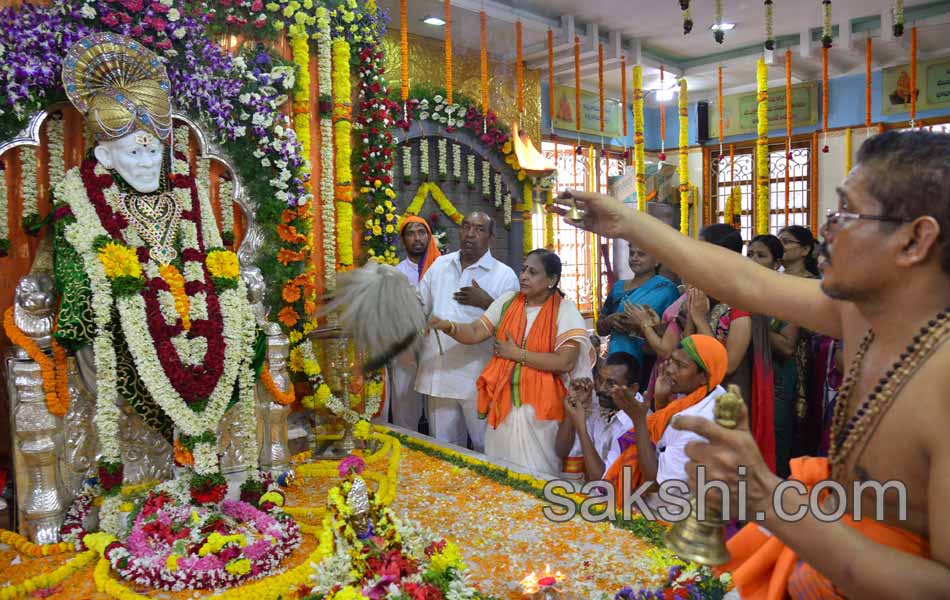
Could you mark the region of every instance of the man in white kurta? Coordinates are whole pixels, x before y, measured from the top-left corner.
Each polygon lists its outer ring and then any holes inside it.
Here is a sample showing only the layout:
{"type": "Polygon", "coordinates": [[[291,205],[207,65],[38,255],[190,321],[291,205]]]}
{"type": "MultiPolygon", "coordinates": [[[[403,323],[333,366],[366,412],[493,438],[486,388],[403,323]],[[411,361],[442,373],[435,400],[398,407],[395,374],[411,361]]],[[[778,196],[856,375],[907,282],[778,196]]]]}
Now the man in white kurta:
{"type": "MultiPolygon", "coordinates": [[[[519,282],[514,270],[494,258],[489,249],[494,239],[494,224],[489,216],[479,211],[466,216],[461,225],[460,250],[443,256],[435,261],[420,281],[419,289],[426,312],[437,318],[458,322],[469,323],[478,320],[496,297],[519,289],[519,282]]],[[[473,449],[480,452],[484,450],[485,421],[478,419],[476,381],[492,355],[492,340],[469,346],[458,343],[448,336],[431,331],[424,343],[416,378],[415,391],[427,395],[427,417],[431,435],[440,440],[465,447],[469,438],[473,449]]]]}
{"type": "MultiPolygon", "coordinates": [[[[414,353],[407,351],[396,357],[389,367],[392,373],[392,388],[386,395],[386,400],[381,413],[374,422],[386,422],[389,418],[391,409],[391,422],[396,425],[417,432],[423,408],[423,396],[414,390],[416,374],[418,367],[414,353]]],[[[439,255],[439,251],[426,220],[416,217],[409,217],[401,224],[400,237],[405,248],[407,257],[398,264],[397,268],[407,279],[414,288],[418,288],[420,279],[439,255]]]]}

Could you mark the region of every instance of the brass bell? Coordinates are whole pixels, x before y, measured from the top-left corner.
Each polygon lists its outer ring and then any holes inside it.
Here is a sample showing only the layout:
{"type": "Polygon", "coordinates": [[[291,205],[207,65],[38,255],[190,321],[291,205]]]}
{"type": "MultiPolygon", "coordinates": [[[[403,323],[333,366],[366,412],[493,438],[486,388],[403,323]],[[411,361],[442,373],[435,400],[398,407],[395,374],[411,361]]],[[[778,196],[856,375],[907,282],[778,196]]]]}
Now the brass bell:
{"type": "Polygon", "coordinates": [[[572,204],[565,216],[566,219],[575,221],[579,221],[583,219],[583,214],[577,208],[576,203],[572,199],[572,204]]]}
{"type": "MultiPolygon", "coordinates": [[[[674,524],[665,534],[665,542],[672,551],[682,558],[702,565],[717,566],[729,562],[730,556],[725,543],[725,523],[720,510],[706,510],[706,518],[700,521],[697,515],[697,499],[694,495],[691,501],[691,512],[687,518],[674,524]]],[[[740,389],[735,385],[729,385],[728,391],[717,398],[714,413],[716,423],[727,428],[735,428],[744,405],[740,389]]]]}

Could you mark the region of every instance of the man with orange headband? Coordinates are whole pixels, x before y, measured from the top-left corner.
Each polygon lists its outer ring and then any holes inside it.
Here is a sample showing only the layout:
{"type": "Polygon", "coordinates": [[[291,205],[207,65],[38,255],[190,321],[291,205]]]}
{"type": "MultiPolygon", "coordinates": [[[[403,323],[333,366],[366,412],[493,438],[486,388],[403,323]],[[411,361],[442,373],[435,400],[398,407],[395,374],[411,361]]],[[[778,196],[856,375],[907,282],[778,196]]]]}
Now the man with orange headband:
{"type": "MultiPolygon", "coordinates": [[[[685,482],[688,478],[686,467],[689,460],[684,449],[689,442],[703,439],[697,434],[667,426],[675,415],[689,415],[710,420],[714,417],[715,399],[725,392],[720,385],[726,373],[728,358],[725,347],[713,337],[702,335],[693,335],[683,339],[668,361],[656,384],[654,399],[662,406],[669,396],[680,394],[684,396],[667,403],[663,409],[648,415],[649,403],[637,401],[633,393],[619,394],[617,405],[628,414],[633,423],[631,430],[615,442],[621,451],[620,457],[611,464],[603,478],[613,486],[618,503],[631,490],[635,489],[645,482],[653,481],[657,486],[666,481],[677,480],[685,482]],[[629,488],[625,488],[624,470],[629,470],[629,488]]],[[[655,505],[656,498],[651,495],[646,502],[655,505]]]]}
{"type": "MultiPolygon", "coordinates": [[[[394,424],[416,432],[423,412],[423,398],[414,388],[417,366],[413,352],[404,352],[392,362],[393,384],[391,393],[387,395],[386,403],[378,420],[383,421],[389,420],[394,424]]],[[[429,225],[425,219],[414,215],[407,215],[403,218],[400,228],[400,237],[406,252],[406,258],[397,265],[397,269],[404,274],[412,285],[417,288],[424,274],[441,254],[429,225]]]]}

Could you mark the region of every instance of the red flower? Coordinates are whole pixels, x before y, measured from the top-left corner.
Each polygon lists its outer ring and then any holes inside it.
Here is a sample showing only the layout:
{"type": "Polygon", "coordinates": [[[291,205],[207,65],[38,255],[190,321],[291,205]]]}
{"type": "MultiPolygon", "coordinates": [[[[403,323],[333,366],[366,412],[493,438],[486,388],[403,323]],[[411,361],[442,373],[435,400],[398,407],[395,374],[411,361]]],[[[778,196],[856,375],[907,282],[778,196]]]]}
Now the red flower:
{"type": "Polygon", "coordinates": [[[222,484],[222,485],[213,486],[209,489],[192,489],[190,493],[193,500],[199,504],[216,504],[223,500],[227,492],[227,486],[222,484]]]}
{"type": "Polygon", "coordinates": [[[166,493],[162,492],[162,493],[150,495],[146,500],[141,511],[142,516],[148,516],[157,512],[165,505],[171,501],[171,498],[166,493]]]}

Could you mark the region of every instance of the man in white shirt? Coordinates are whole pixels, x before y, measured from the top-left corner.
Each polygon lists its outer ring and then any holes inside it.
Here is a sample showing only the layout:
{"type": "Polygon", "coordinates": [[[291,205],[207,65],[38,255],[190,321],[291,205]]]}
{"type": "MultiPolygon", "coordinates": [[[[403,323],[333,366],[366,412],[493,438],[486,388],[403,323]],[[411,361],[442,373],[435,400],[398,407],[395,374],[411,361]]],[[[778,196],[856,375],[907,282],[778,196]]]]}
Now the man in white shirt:
{"type": "Polygon", "coordinates": [[[642,401],[639,391],[640,365],[636,358],[627,353],[618,352],[610,355],[595,375],[596,405],[592,407],[592,414],[585,419],[585,407],[591,404],[592,398],[574,398],[576,388],[572,388],[571,394],[565,398],[566,417],[559,426],[556,446],[557,454],[564,459],[563,476],[573,479],[599,480],[620,453],[617,439],[632,428],[633,424],[628,415],[618,408],[614,398],[625,388],[642,401]]]}
{"type": "MultiPolygon", "coordinates": [[[[391,423],[413,431],[418,430],[423,408],[423,398],[414,388],[416,373],[418,367],[414,353],[406,351],[396,357],[388,368],[392,371],[392,389],[388,391],[382,411],[376,422],[385,422],[389,420],[390,406],[392,414],[391,423]]],[[[400,227],[400,237],[405,248],[407,257],[397,265],[397,269],[406,276],[412,286],[417,289],[420,279],[431,266],[441,255],[428,223],[422,218],[412,215],[406,215],[400,227]]]]}
{"type": "MultiPolygon", "coordinates": [[[[460,250],[438,258],[421,279],[419,289],[426,313],[441,319],[467,323],[477,320],[496,298],[507,292],[520,290],[519,282],[514,270],[493,258],[489,249],[494,239],[494,223],[486,213],[474,212],[465,217],[460,227],[460,250]]],[[[464,447],[470,438],[474,450],[481,452],[484,448],[485,421],[478,419],[476,381],[491,358],[492,339],[477,345],[463,345],[446,336],[430,331],[424,343],[416,379],[416,391],[428,395],[427,416],[431,436],[464,447]]]]}

